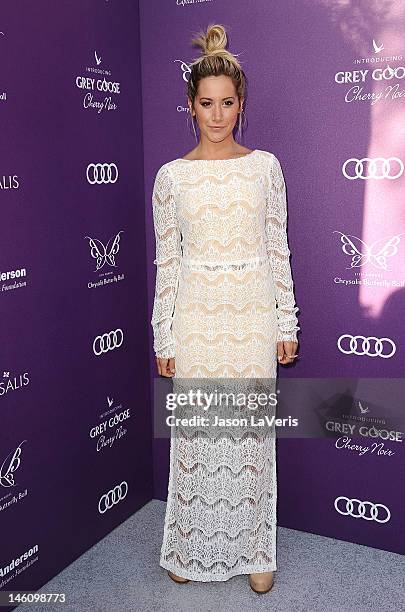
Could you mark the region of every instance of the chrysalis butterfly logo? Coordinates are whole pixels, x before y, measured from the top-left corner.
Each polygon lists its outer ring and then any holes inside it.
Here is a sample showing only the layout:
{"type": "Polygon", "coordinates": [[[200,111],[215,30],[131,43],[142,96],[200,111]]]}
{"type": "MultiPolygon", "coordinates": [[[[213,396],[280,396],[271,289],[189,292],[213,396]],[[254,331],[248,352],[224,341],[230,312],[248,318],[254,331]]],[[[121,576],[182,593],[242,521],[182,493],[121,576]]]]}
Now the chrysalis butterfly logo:
{"type": "Polygon", "coordinates": [[[3,462],[0,466],[0,485],[7,487],[15,486],[14,473],[20,466],[21,460],[21,446],[27,440],[23,440],[14,451],[10,452],[3,462]]]}
{"type": "Polygon", "coordinates": [[[180,66],[182,71],[182,77],[184,81],[188,82],[189,76],[191,74],[191,70],[189,65],[185,62],[182,60],[173,60],[176,62],[180,62],[180,66]]]}
{"type": "Polygon", "coordinates": [[[123,231],[123,229],[108,241],[107,245],[105,245],[98,239],[87,236],[84,238],[88,239],[92,257],[97,260],[96,271],[100,270],[106,263],[113,267],[116,267],[115,256],[119,250],[120,235],[123,231]]]}
{"type": "Polygon", "coordinates": [[[387,260],[395,255],[398,251],[398,246],[400,242],[400,236],[405,235],[405,233],[401,233],[393,236],[388,240],[386,238],[377,240],[369,246],[361,239],[353,235],[348,235],[338,231],[333,232],[341,235],[340,241],[342,244],[342,251],[347,255],[351,256],[351,262],[347,269],[362,267],[369,262],[378,269],[389,270],[387,264],[387,260]]]}

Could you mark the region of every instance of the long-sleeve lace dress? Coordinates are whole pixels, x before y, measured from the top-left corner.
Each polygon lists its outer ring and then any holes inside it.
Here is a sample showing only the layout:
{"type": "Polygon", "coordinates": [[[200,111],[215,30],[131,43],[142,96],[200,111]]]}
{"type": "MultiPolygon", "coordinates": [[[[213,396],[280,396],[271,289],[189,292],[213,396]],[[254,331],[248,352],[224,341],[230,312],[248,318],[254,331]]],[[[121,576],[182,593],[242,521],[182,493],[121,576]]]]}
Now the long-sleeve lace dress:
{"type": "MultiPolygon", "coordinates": [[[[242,157],[222,160],[195,160],[175,159],[160,167],[155,178],[152,198],[156,245],[156,284],[152,318],[155,356],[175,358],[174,391],[177,382],[192,379],[231,379],[229,383],[249,378],[275,380],[277,369],[277,340],[297,340],[298,325],[287,235],[287,208],[285,183],[279,159],[271,152],[256,149],[242,157]]],[[[171,432],[169,484],[160,565],[180,576],[199,581],[224,581],[235,575],[276,570],[276,460],[274,435],[208,436],[205,430],[197,436],[188,436],[186,430],[181,428],[171,432]]]]}

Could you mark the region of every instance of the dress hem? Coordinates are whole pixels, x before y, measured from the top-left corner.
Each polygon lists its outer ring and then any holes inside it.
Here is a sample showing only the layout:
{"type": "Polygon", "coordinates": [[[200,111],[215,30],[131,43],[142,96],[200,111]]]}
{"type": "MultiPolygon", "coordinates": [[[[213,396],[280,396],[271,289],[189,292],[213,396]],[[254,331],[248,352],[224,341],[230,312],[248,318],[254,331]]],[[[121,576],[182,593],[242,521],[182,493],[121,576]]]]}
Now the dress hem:
{"type": "Polygon", "coordinates": [[[171,563],[160,559],[159,565],[163,568],[183,578],[186,578],[192,581],[201,582],[224,582],[237,575],[244,575],[254,573],[262,573],[274,571],[277,571],[277,567],[276,563],[272,564],[271,566],[255,565],[248,566],[242,569],[237,569],[231,570],[225,574],[221,575],[213,575],[209,576],[202,573],[197,574],[181,568],[181,574],[178,574],[179,568],[171,563]]]}

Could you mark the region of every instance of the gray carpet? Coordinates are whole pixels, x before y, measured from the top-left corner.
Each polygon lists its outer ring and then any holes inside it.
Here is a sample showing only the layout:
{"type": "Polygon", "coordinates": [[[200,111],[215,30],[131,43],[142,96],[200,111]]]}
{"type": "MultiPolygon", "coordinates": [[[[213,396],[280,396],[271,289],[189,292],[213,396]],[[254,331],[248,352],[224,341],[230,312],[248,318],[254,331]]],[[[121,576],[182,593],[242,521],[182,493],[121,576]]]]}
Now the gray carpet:
{"type": "Polygon", "coordinates": [[[163,528],[165,503],[155,500],[150,502],[42,588],[41,592],[66,593],[69,603],[58,605],[18,606],[18,612],[60,611],[67,612],[119,612],[123,611],[146,612],[156,611],[175,612],[216,612],[220,609],[227,612],[270,610],[277,612],[336,611],[348,612],[377,611],[405,611],[405,557],[400,555],[284,528],[278,528],[277,554],[278,568],[273,589],[267,594],[256,594],[249,588],[247,576],[236,576],[225,582],[175,584],[158,564],[163,528]]]}

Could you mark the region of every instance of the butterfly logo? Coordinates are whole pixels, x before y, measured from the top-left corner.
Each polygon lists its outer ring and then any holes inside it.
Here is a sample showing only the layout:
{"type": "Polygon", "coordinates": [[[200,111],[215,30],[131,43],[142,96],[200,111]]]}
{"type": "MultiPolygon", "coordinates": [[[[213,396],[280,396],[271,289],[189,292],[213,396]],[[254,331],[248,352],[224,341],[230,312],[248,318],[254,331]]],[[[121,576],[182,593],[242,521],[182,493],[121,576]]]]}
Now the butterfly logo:
{"type": "Polygon", "coordinates": [[[187,76],[191,74],[191,70],[189,65],[185,62],[182,60],[174,60],[175,62],[179,62],[181,63],[182,77],[185,82],[188,82],[189,76],[187,76]]]}
{"type": "Polygon", "coordinates": [[[21,454],[22,452],[21,447],[25,440],[19,444],[15,451],[9,454],[0,466],[0,485],[7,487],[15,486],[14,472],[20,467],[21,461],[21,454]]]}
{"type": "Polygon", "coordinates": [[[108,405],[110,408],[113,403],[113,399],[108,396],[107,397],[108,405]]]}
{"type": "Polygon", "coordinates": [[[89,240],[89,244],[91,251],[91,256],[97,260],[96,271],[100,270],[106,263],[113,267],[116,267],[115,256],[119,250],[120,234],[124,231],[122,230],[111,238],[105,246],[100,240],[86,236],[85,238],[89,240]]]}
{"type": "Polygon", "coordinates": [[[389,271],[387,264],[387,259],[394,256],[398,251],[398,246],[400,242],[400,238],[405,232],[392,236],[388,241],[386,238],[380,239],[369,245],[359,238],[353,235],[348,235],[338,231],[333,231],[341,235],[340,241],[342,244],[342,251],[347,255],[351,256],[351,265],[346,269],[361,267],[369,262],[377,268],[389,271]]]}

